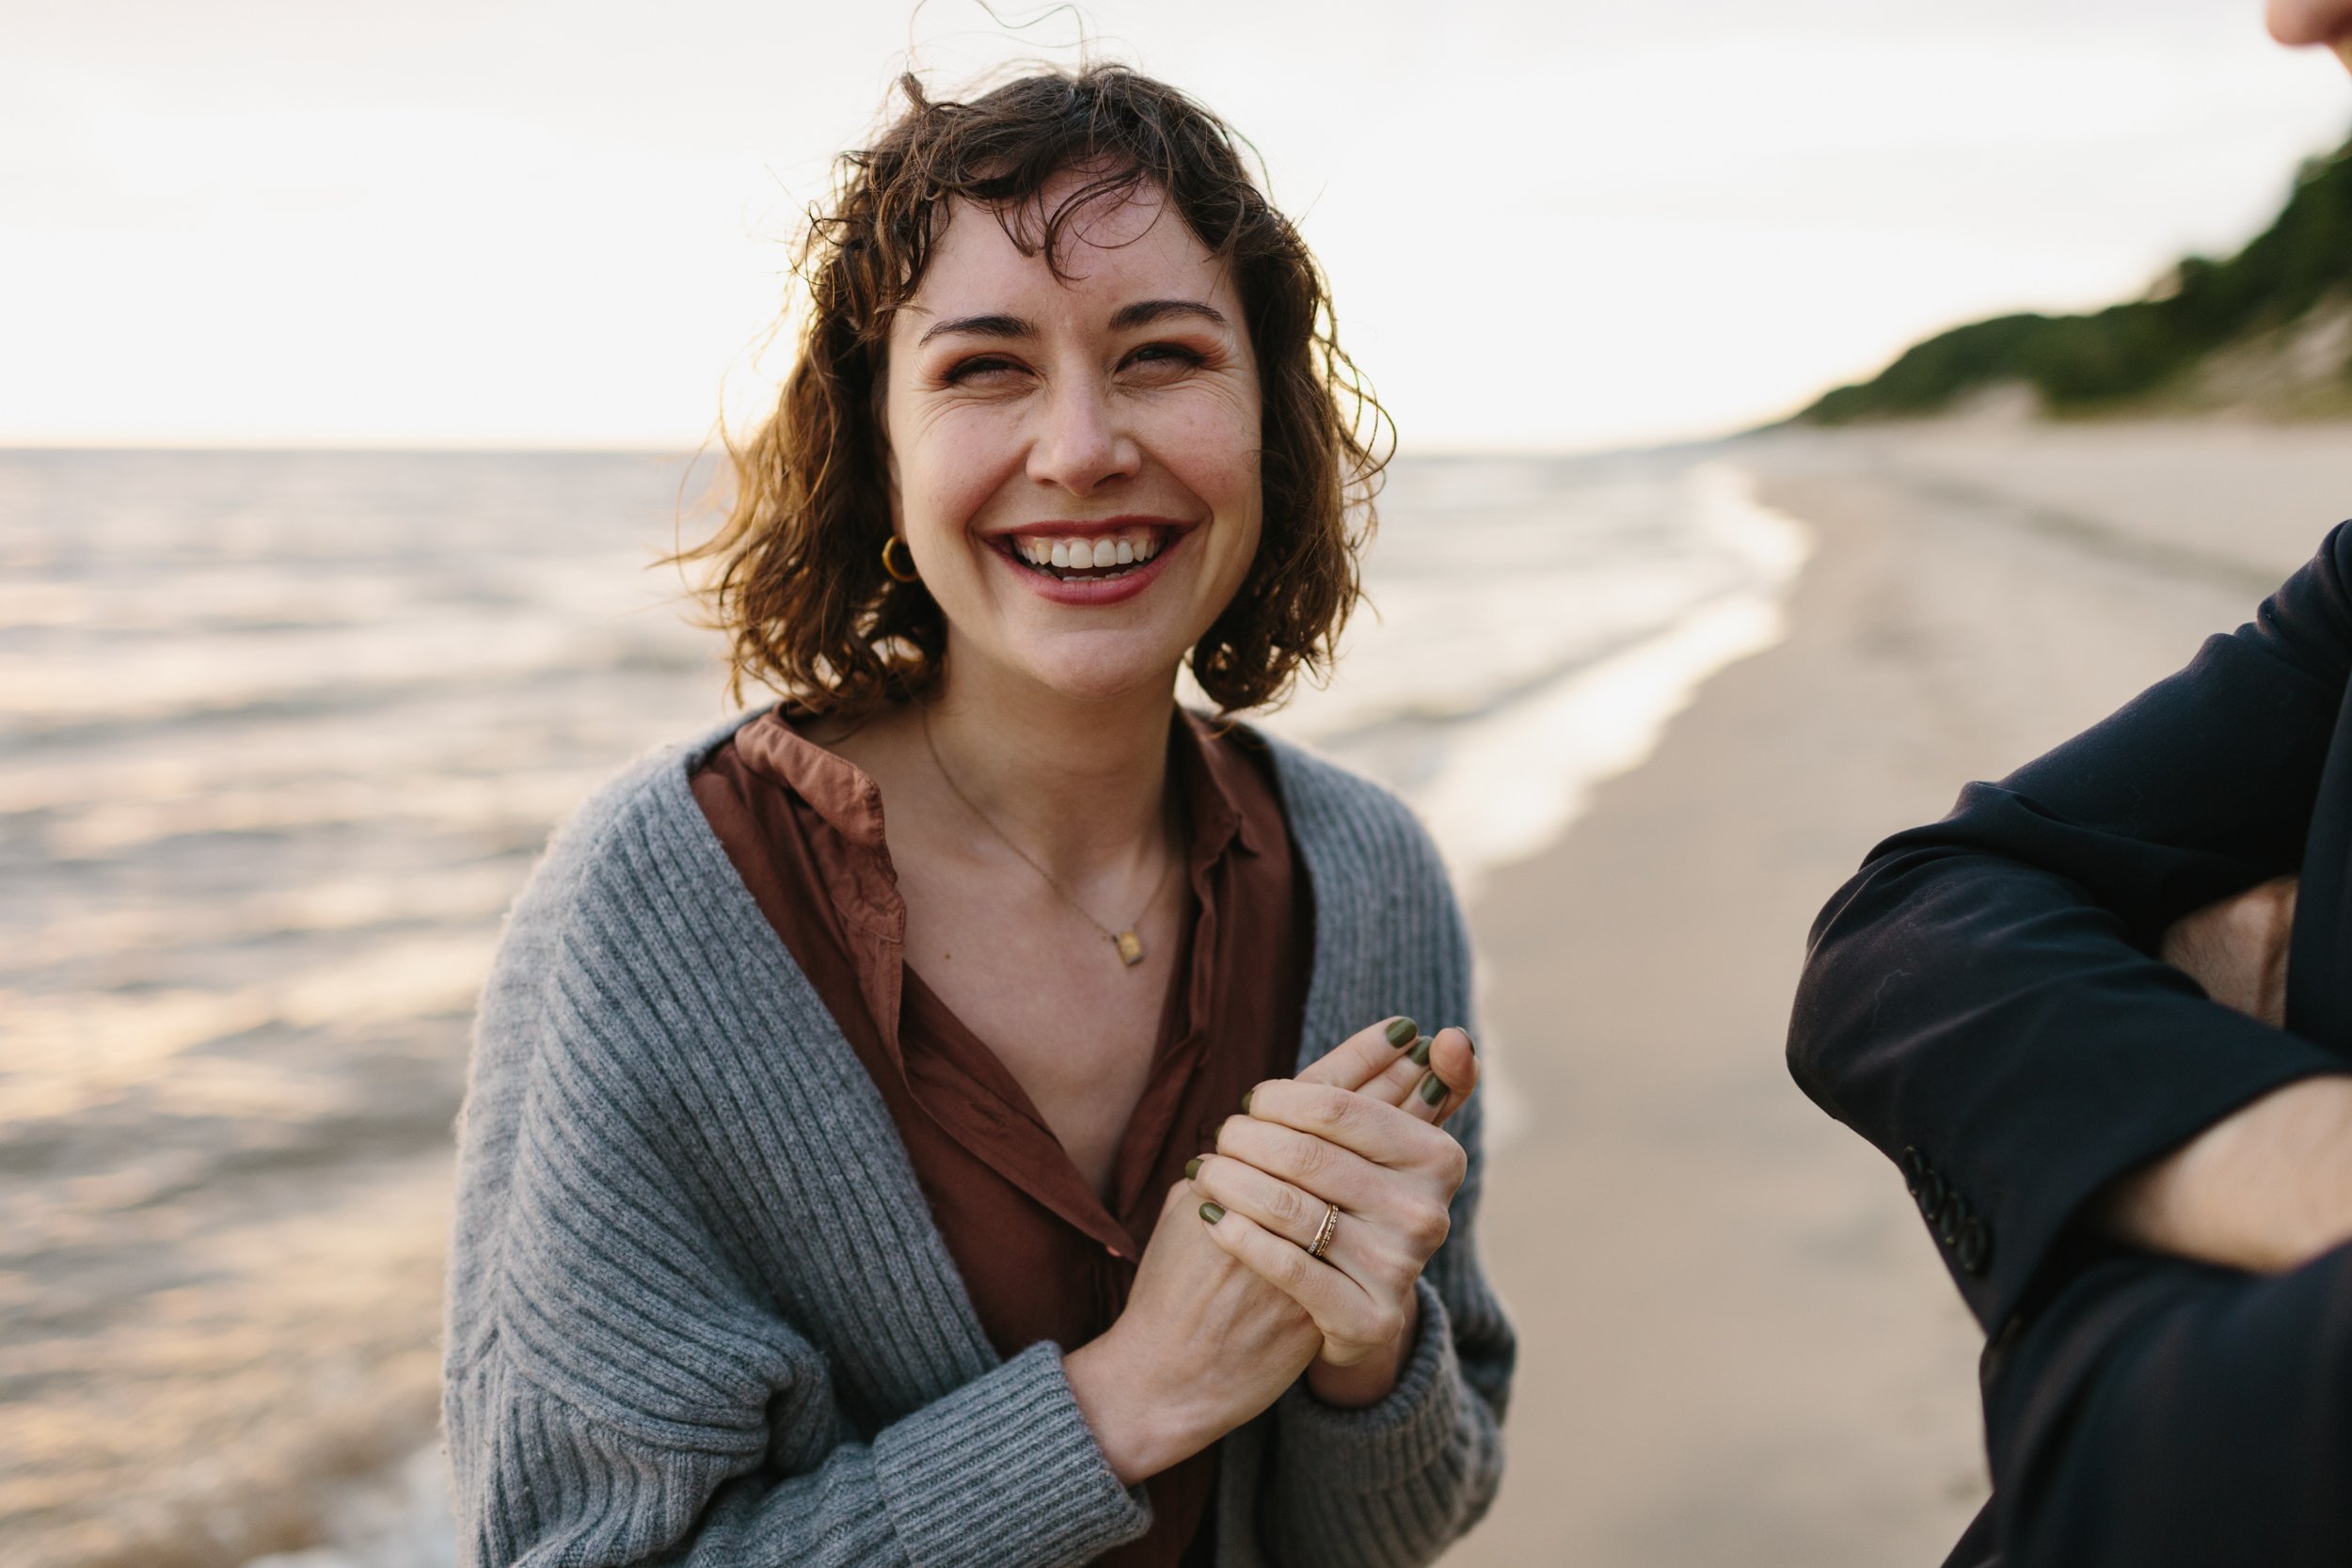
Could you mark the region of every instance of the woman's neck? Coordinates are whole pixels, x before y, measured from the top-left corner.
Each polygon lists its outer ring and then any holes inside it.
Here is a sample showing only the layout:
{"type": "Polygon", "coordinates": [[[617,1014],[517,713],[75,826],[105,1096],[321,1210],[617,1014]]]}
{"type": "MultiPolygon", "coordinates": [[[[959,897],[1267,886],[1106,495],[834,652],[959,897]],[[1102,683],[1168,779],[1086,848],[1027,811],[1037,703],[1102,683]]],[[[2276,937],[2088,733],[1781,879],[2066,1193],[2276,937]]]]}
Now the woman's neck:
{"type": "Polygon", "coordinates": [[[1174,703],[1173,681],[1110,698],[1082,700],[972,672],[958,679],[951,662],[939,691],[918,715],[950,786],[1023,850],[1066,884],[1088,879],[1126,863],[1156,860],[1166,849],[1168,750],[1174,703]]]}

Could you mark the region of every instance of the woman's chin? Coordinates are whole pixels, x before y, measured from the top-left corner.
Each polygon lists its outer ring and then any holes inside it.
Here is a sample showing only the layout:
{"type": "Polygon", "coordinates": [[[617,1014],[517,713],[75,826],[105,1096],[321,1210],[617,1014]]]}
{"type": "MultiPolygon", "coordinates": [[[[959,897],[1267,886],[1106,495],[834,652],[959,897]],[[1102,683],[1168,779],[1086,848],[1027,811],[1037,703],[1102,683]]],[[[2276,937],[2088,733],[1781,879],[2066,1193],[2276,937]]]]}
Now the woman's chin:
{"type": "Polygon", "coordinates": [[[1052,646],[1025,651],[1027,656],[1012,662],[1026,684],[1037,689],[1074,703],[1102,704],[1150,696],[1166,698],[1171,693],[1185,647],[1171,648],[1156,639],[1139,646],[1139,639],[1096,634],[1079,634],[1053,639],[1052,646]]]}
{"type": "Polygon", "coordinates": [[[1074,703],[1107,704],[1145,698],[1168,699],[1174,690],[1178,661],[1171,660],[1144,667],[1122,666],[1040,672],[1040,684],[1057,695],[1074,703]]]}
{"type": "Polygon", "coordinates": [[[1017,611],[960,619],[949,610],[946,661],[952,684],[977,696],[992,689],[1057,696],[1076,703],[1100,704],[1153,695],[1164,701],[1173,694],[1177,672],[1214,617],[1202,605],[1170,606],[1162,613],[1091,614],[1094,625],[1072,624],[1082,617],[1057,607],[1018,606],[1017,611]]]}

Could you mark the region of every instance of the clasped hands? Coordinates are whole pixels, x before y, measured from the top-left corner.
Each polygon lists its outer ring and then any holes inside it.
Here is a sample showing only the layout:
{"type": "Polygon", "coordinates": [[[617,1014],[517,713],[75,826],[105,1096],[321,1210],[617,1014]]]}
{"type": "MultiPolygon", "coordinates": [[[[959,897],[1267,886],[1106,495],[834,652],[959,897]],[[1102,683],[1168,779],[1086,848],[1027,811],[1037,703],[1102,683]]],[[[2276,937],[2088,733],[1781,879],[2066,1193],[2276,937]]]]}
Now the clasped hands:
{"type": "Polygon", "coordinates": [[[1392,1019],[1360,1031],[1294,1079],[1263,1082],[1167,1197],[1123,1313],[1102,1337],[1064,1358],[1074,1395],[1116,1475],[1130,1485],[1184,1458],[1266,1409],[1304,1372],[1316,1397],[1340,1406],[1371,1404],[1389,1392],[1419,1330],[1416,1281],[1448,1232],[1450,1205],[1467,1172],[1466,1153],[1441,1125],[1474,1093],[1480,1070],[1469,1035],[1452,1027],[1423,1040],[1410,1020],[1392,1019]],[[1322,1258],[1308,1251],[1334,1204],[1340,1214],[1322,1258]]]}

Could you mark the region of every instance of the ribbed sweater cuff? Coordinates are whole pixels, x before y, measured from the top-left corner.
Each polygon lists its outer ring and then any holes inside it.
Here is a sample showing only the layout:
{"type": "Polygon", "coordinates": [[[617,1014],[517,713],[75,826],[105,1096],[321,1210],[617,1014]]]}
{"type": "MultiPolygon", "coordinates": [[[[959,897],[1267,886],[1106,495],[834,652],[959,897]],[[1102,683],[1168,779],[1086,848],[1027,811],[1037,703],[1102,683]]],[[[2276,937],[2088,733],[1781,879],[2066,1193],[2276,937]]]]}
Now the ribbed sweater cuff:
{"type": "Polygon", "coordinates": [[[1311,1394],[1303,1378],[1278,1402],[1279,1443],[1286,1470],[1319,1491],[1366,1492],[1385,1488],[1426,1471],[1459,1440],[1465,1392],[1445,1307],[1437,1291],[1425,1277],[1416,1284],[1420,1316],[1417,1341],[1391,1391],[1377,1403],[1356,1410],[1327,1405],[1311,1394]]]}
{"type": "Polygon", "coordinates": [[[1083,1562],[1144,1532],[1152,1517],[1139,1490],[1132,1493],[1118,1481],[1075,1402],[1057,1347],[1042,1343],[880,1433],[871,1448],[877,1481],[909,1560],[929,1568],[995,1568],[1083,1562]]]}

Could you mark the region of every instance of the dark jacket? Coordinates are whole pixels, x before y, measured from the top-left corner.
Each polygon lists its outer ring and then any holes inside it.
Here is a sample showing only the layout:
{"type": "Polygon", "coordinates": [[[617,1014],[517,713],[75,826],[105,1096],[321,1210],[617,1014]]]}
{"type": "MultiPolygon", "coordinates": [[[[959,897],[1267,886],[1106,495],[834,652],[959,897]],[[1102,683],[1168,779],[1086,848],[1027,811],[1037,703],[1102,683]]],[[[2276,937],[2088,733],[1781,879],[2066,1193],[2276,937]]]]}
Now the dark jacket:
{"type": "Polygon", "coordinates": [[[2237,632],[2209,639],[2193,662],[2098,725],[1996,784],[1969,784],[1947,819],[1885,840],[1819,918],[1790,1028],[1789,1066],[1809,1096],[1898,1163],[1963,1293],[1990,1336],[1982,1373],[1994,1498],[1952,1560],[2016,1568],[2245,1564],[2340,1568],[2352,1560],[2352,1246],[2280,1277],[2259,1277],[2129,1252],[2099,1240],[2078,1222],[2087,1198],[2266,1091],[2298,1077],[2352,1070],[2352,729],[2344,720],[2352,649],[2352,523],[2347,524],[2237,632]],[[2152,956],[2166,926],[2191,910],[2280,874],[2303,876],[2291,956],[2287,1031],[2275,1030],[2208,1000],[2195,982],[2152,956]]]}

